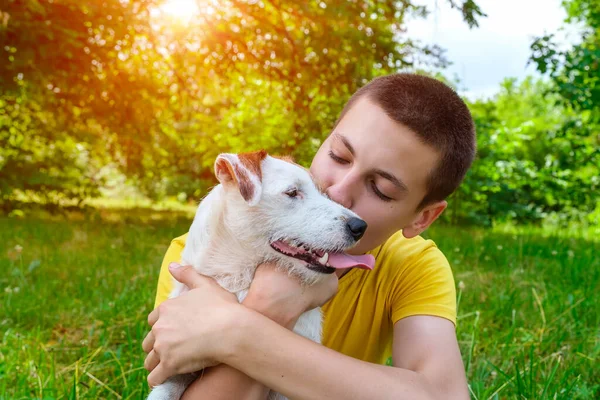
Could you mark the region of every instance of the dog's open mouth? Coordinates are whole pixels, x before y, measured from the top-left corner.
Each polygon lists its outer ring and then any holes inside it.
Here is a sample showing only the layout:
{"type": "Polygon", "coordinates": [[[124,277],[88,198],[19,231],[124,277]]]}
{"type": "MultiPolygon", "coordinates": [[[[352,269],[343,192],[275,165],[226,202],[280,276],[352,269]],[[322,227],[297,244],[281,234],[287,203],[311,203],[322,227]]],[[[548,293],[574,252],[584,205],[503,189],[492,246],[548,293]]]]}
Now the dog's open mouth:
{"type": "Polygon", "coordinates": [[[316,249],[312,249],[308,246],[302,243],[297,244],[293,244],[289,241],[285,240],[278,240],[271,243],[271,247],[278,252],[287,256],[301,260],[306,262],[308,268],[314,271],[329,274],[333,273],[336,269],[340,269],[356,267],[369,270],[373,269],[375,262],[375,258],[371,255],[352,256],[342,252],[328,252],[324,250],[316,249]]]}

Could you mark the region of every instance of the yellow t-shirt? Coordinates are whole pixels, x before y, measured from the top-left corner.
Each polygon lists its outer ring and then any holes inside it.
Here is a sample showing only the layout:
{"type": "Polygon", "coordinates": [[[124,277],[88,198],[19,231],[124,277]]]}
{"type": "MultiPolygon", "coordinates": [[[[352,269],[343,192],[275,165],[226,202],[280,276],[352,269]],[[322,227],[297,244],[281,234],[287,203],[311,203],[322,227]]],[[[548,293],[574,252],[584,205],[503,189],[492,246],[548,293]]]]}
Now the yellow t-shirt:
{"type": "MultiPolygon", "coordinates": [[[[432,240],[426,240],[419,236],[411,239],[404,238],[399,230],[383,244],[370,252],[376,259],[376,265],[373,271],[353,269],[340,278],[338,293],[324,307],[323,345],[352,357],[373,363],[384,364],[392,354],[393,325],[399,320],[408,316],[421,315],[439,316],[456,323],[456,296],[454,280],[451,269],[445,257],[432,240]]],[[[159,278],[155,307],[167,298],[172,288],[172,279],[168,269],[169,262],[180,262],[180,255],[185,244],[187,234],[173,240],[163,260],[159,278]]]]}

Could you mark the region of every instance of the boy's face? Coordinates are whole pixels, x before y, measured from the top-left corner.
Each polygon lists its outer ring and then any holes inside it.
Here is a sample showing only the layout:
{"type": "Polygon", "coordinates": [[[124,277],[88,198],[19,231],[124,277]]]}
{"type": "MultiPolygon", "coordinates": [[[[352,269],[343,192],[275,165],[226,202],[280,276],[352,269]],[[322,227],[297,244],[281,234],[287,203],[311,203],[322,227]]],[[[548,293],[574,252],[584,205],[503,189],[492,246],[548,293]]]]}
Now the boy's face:
{"type": "Polygon", "coordinates": [[[360,243],[349,253],[362,254],[378,246],[399,229],[403,229],[404,236],[411,237],[418,235],[430,225],[446,207],[446,202],[442,201],[428,206],[417,212],[417,207],[426,194],[427,190],[426,182],[430,172],[437,166],[439,155],[433,148],[422,143],[412,131],[394,121],[377,105],[366,97],[361,97],[344,116],[330,136],[323,143],[313,159],[310,170],[316,180],[331,199],[354,211],[367,222],[368,228],[360,243]]]}

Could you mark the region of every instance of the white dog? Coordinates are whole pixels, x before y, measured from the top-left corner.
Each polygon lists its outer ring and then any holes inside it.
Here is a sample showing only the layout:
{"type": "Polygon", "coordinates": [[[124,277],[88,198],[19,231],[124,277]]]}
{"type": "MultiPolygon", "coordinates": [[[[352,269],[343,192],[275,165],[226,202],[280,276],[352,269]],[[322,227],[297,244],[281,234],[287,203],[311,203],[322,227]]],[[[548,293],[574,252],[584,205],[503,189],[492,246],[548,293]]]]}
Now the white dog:
{"type": "MultiPolygon", "coordinates": [[[[309,286],[339,268],[359,267],[372,270],[375,260],[371,255],[357,256],[346,255],[343,251],[355,245],[367,228],[367,224],[353,212],[330,200],[314,184],[308,171],[290,161],[269,156],[263,151],[251,153],[219,155],[215,163],[215,173],[220,183],[200,203],[190,229],[181,260],[182,265],[191,265],[201,274],[212,277],[224,288],[237,295],[239,302],[244,299],[258,265],[264,262],[274,262],[309,286]]],[[[179,399],[196,374],[177,376],[154,388],[147,399],[152,400],[179,399]]],[[[303,313],[294,328],[295,332],[320,344],[322,319],[320,308],[303,313]]],[[[170,299],[188,289],[176,280],[170,299]]],[[[286,399],[281,395],[271,391],[269,399],[286,399]]]]}

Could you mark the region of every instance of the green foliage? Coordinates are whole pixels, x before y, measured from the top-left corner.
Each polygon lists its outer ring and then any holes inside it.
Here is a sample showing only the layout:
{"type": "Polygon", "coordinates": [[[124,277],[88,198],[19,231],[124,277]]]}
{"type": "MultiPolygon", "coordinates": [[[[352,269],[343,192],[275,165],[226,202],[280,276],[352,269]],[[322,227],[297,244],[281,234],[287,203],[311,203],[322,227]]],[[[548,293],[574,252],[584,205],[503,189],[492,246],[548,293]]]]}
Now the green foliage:
{"type": "MultiPolygon", "coordinates": [[[[43,201],[80,200],[99,194],[98,188],[103,184],[100,169],[112,161],[119,162],[117,156],[126,146],[118,146],[117,138],[133,124],[142,131],[145,127],[139,122],[145,119],[151,121],[148,115],[142,117],[143,111],[150,113],[153,107],[145,107],[137,100],[142,97],[143,91],[138,84],[145,77],[141,74],[134,77],[116,61],[118,47],[130,51],[136,35],[144,33],[139,28],[147,25],[147,2],[121,2],[117,0],[98,2],[10,0],[0,6],[3,23],[0,28],[0,184],[5,202],[13,191],[41,196],[43,201]]],[[[156,87],[158,83],[147,78],[148,87],[156,87]]],[[[127,135],[122,134],[125,144],[127,135]]]]}
{"type": "Polygon", "coordinates": [[[531,46],[532,52],[531,60],[540,72],[549,75],[555,84],[553,90],[560,94],[564,102],[580,110],[595,110],[594,117],[597,121],[600,116],[597,111],[600,100],[600,2],[596,0],[566,0],[562,2],[568,14],[567,21],[576,25],[581,31],[581,41],[570,48],[562,49],[556,41],[555,34],[548,34],[536,39],[531,46]]]}
{"type": "MultiPolygon", "coordinates": [[[[321,1],[224,1],[205,9],[185,24],[155,14],[160,0],[114,0],[42,2],[38,0],[8,0],[0,10],[0,87],[5,102],[20,102],[46,113],[48,121],[38,124],[39,135],[48,138],[44,146],[54,145],[56,133],[62,138],[70,138],[75,149],[83,148],[94,162],[90,165],[108,165],[124,174],[146,194],[154,198],[184,192],[197,197],[213,182],[212,164],[218,153],[263,147],[275,153],[289,153],[306,163],[347,99],[360,85],[377,75],[411,65],[417,60],[442,66],[446,63],[439,48],[421,46],[400,34],[406,15],[424,16],[427,10],[408,1],[338,1],[327,4],[321,1]]],[[[43,164],[40,175],[51,168],[60,171],[74,168],[67,159],[46,158],[29,163],[31,169],[43,164]]],[[[482,13],[472,0],[453,1],[471,27],[482,13]]],[[[80,183],[96,189],[100,182],[90,178],[99,172],[83,171],[80,183]]],[[[75,192],[71,179],[65,179],[65,193],[81,198],[94,192],[75,192]]],[[[4,125],[18,124],[18,120],[6,119],[4,125]]],[[[2,175],[15,174],[7,165],[2,175]]],[[[13,187],[13,181],[2,178],[4,185],[13,187]]],[[[21,161],[27,157],[15,154],[21,161]]]]}
{"type": "Polygon", "coordinates": [[[96,162],[97,158],[91,157],[87,149],[73,137],[64,133],[57,125],[54,116],[35,102],[26,100],[22,97],[0,96],[0,172],[0,204],[9,200],[15,191],[36,196],[43,202],[59,202],[63,200],[80,199],[97,195],[103,180],[95,175],[100,167],[96,162]]]}
{"type": "MultiPolygon", "coordinates": [[[[294,155],[298,162],[307,166],[317,148],[330,130],[346,101],[356,89],[375,76],[420,65],[443,67],[448,65],[441,48],[421,46],[402,31],[406,17],[424,17],[429,10],[410,1],[261,1],[227,0],[216,5],[202,2],[204,9],[187,23],[157,13],[161,0],[114,0],[74,1],[8,0],[0,9],[0,201],[8,211],[12,201],[29,197],[47,203],[74,204],[103,193],[117,194],[132,186],[151,199],[174,197],[197,201],[214,182],[212,167],[217,154],[264,148],[273,153],[294,155]]],[[[522,222],[549,218],[599,223],[600,213],[593,195],[598,189],[599,147],[595,58],[595,23],[600,19],[590,1],[567,1],[571,19],[585,22],[588,29],[583,44],[561,54],[548,39],[540,39],[533,47],[533,60],[553,77],[551,83],[506,81],[495,99],[470,104],[478,128],[479,156],[460,191],[453,197],[447,219],[487,224],[508,219],[522,222]]],[[[484,14],[473,0],[448,0],[472,28],[484,14]]]]}
{"type": "Polygon", "coordinates": [[[502,85],[501,91],[493,99],[474,102],[470,107],[477,126],[478,146],[478,155],[463,184],[450,203],[449,218],[457,220],[469,220],[487,224],[508,219],[517,222],[534,221],[553,216],[562,218],[565,223],[574,219],[579,222],[598,223],[597,217],[587,217],[597,207],[597,194],[600,189],[600,155],[595,134],[598,125],[593,124],[589,113],[577,112],[564,105],[557,94],[548,94],[551,84],[528,79],[520,83],[508,78],[502,85]]]}
{"type": "Polygon", "coordinates": [[[568,14],[567,22],[575,24],[581,31],[582,37],[580,42],[566,49],[561,48],[555,40],[554,34],[544,35],[533,42],[531,60],[540,72],[549,76],[552,83],[541,93],[545,95],[558,94],[558,97],[552,95],[560,105],[559,109],[564,110],[570,115],[552,137],[556,156],[551,164],[556,179],[554,187],[558,187],[557,193],[552,193],[556,199],[555,204],[570,209],[578,208],[582,213],[589,213],[588,220],[599,224],[600,206],[597,199],[598,185],[600,178],[600,113],[598,112],[600,103],[600,68],[598,64],[600,57],[600,3],[596,0],[566,0],[562,2],[568,14]]]}

